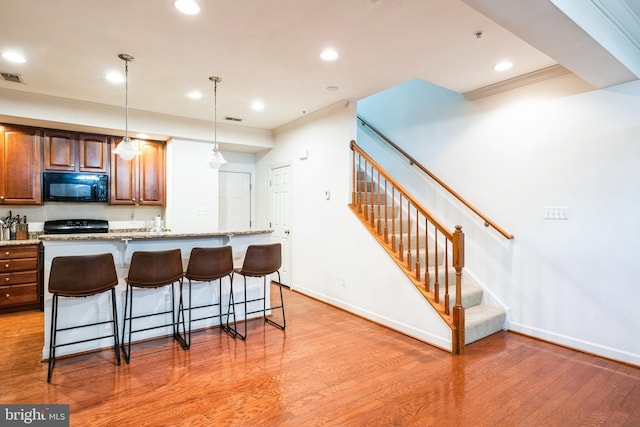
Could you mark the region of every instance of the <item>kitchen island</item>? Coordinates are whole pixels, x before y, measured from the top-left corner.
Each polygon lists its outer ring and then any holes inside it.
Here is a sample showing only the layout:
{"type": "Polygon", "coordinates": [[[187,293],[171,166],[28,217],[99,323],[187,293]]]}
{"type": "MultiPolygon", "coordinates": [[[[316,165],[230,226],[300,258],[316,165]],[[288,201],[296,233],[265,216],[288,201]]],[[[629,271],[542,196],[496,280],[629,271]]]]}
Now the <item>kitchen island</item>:
{"type": "MultiPolygon", "coordinates": [[[[44,248],[43,276],[45,324],[44,335],[43,360],[48,358],[50,338],[52,296],[47,290],[52,259],[58,256],[87,255],[109,253],[113,255],[119,280],[116,290],[116,300],[118,312],[119,336],[122,332],[124,302],[126,286],[125,279],[133,252],[175,249],[180,248],[185,269],[187,265],[191,249],[195,247],[215,247],[229,245],[233,248],[234,265],[240,268],[247,247],[252,244],[270,243],[272,230],[251,230],[247,231],[192,233],[152,232],[121,232],[51,235],[40,235],[44,248]]],[[[62,328],[81,323],[90,323],[109,320],[111,315],[109,292],[86,298],[59,298],[58,328],[62,328]]],[[[166,310],[171,304],[170,287],[146,290],[142,296],[136,295],[136,312],[143,313],[166,310]]],[[[218,286],[206,286],[198,282],[192,288],[193,301],[216,302],[221,300],[225,310],[229,300],[229,278],[223,278],[222,296],[218,296],[218,286]]],[[[79,353],[113,347],[113,338],[107,338],[57,348],[56,356],[79,353]]],[[[74,330],[58,334],[58,342],[76,341],[110,333],[109,324],[74,330]]],[[[135,334],[132,341],[138,341],[172,334],[171,328],[159,328],[135,334]]],[[[252,299],[262,294],[262,280],[254,278],[248,281],[247,298],[252,299]]],[[[193,330],[218,325],[219,318],[194,321],[193,330]]],[[[239,282],[234,285],[234,297],[237,302],[243,300],[242,287],[239,282]]],[[[158,317],[146,319],[150,325],[160,324],[164,321],[158,317]]],[[[241,304],[236,311],[236,315],[243,316],[241,304]]],[[[180,286],[175,286],[176,302],[180,286]]],[[[185,296],[188,287],[184,284],[185,296]]],[[[136,328],[142,326],[138,322],[136,328]]],[[[267,307],[269,302],[267,294],[267,307]]]]}

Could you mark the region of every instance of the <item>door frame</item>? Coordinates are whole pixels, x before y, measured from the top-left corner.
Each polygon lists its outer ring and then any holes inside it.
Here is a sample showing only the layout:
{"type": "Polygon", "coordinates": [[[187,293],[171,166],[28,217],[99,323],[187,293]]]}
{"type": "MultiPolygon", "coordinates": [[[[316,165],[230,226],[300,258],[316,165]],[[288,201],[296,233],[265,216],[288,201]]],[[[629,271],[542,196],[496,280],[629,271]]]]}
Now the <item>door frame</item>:
{"type": "MultiPolygon", "coordinates": [[[[273,186],[271,185],[273,178],[273,174],[274,170],[289,166],[290,174],[290,189],[289,187],[290,194],[288,206],[286,207],[288,216],[291,222],[293,219],[293,205],[292,201],[294,196],[293,191],[293,180],[294,170],[292,161],[284,161],[271,164],[269,167],[269,192],[268,190],[269,198],[268,202],[269,210],[269,215],[268,219],[270,228],[273,228],[273,186]]],[[[289,283],[284,284],[291,289],[293,289],[293,246],[294,248],[293,240],[291,233],[287,239],[288,250],[283,252],[283,257],[287,257],[285,261],[289,271],[289,283]]]]}

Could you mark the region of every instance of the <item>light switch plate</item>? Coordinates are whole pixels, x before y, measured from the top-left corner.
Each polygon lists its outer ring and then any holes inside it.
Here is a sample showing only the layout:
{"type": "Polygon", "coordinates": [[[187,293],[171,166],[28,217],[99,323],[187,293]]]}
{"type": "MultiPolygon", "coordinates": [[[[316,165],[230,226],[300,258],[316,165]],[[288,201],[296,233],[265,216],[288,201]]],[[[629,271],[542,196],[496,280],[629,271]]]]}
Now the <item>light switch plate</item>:
{"type": "Polygon", "coordinates": [[[568,206],[545,206],[545,210],[544,219],[551,220],[569,220],[568,211],[568,206]]]}

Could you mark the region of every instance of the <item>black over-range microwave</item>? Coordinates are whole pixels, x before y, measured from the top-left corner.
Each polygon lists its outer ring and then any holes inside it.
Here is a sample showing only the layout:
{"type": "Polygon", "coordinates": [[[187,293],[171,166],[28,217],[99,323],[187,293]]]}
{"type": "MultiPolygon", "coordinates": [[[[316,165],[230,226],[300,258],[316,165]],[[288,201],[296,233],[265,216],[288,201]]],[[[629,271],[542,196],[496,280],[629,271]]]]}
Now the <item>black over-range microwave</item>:
{"type": "Polygon", "coordinates": [[[102,174],[80,173],[67,173],[43,172],[43,201],[70,202],[108,202],[108,175],[102,174]]]}

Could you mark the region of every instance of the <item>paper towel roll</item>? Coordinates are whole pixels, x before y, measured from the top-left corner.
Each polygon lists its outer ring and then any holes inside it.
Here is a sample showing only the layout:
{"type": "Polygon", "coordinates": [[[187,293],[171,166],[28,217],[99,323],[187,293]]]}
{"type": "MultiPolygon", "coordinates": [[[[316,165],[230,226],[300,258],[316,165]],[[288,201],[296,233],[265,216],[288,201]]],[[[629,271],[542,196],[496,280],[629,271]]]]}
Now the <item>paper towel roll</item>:
{"type": "Polygon", "coordinates": [[[160,216],[156,216],[154,222],[154,227],[156,231],[160,231],[162,227],[161,221],[161,217],[160,216]]]}

